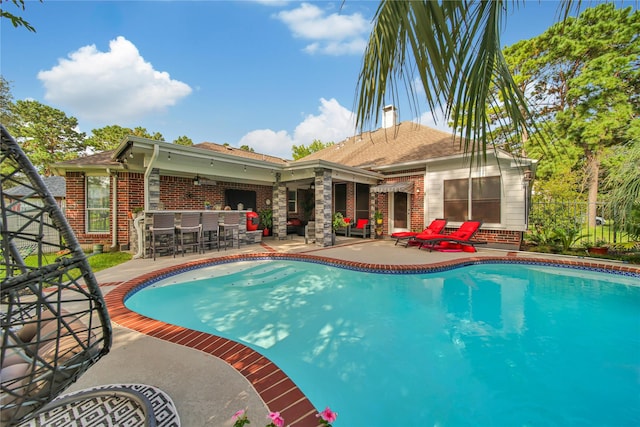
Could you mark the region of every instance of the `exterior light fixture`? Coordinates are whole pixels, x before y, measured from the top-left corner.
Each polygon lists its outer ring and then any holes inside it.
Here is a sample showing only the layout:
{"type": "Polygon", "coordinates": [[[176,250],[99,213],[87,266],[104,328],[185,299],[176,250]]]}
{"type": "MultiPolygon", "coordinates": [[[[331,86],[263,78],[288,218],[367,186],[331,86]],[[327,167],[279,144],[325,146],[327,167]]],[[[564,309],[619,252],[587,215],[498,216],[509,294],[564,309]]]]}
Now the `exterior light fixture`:
{"type": "Polygon", "coordinates": [[[167,159],[170,160],[171,160],[171,152],[169,152],[168,155],[167,159]]]}
{"type": "Polygon", "coordinates": [[[193,185],[195,186],[199,186],[200,184],[199,177],[197,174],[193,181],[193,185]]]}

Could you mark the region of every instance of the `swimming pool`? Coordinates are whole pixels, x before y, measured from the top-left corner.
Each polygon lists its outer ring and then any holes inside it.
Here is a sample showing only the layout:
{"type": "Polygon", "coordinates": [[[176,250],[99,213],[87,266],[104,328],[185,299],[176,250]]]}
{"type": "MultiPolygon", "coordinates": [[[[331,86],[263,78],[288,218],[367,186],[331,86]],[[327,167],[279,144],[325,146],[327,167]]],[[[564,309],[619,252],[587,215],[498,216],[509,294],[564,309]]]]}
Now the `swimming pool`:
{"type": "Polygon", "coordinates": [[[199,269],[162,279],[126,298],[128,308],[150,317],[243,342],[273,360],[300,386],[317,408],[329,405],[341,415],[337,425],[520,425],[551,424],[630,425],[640,421],[638,374],[640,366],[640,291],[635,278],[581,270],[534,265],[480,265],[427,274],[380,274],[345,270],[326,265],[287,261],[252,261],[199,269]]]}

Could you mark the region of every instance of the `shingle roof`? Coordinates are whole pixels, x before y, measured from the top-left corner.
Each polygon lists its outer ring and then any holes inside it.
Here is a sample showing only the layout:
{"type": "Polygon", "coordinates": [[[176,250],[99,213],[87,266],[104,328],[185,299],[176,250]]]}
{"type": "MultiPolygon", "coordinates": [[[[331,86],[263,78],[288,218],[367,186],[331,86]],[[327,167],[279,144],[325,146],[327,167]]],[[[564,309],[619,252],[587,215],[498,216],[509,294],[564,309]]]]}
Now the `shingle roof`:
{"type": "MultiPolygon", "coordinates": [[[[50,176],[48,177],[42,177],[45,185],[54,198],[62,198],[66,197],[66,181],[64,177],[60,176],[50,176]]],[[[14,196],[23,196],[27,194],[33,192],[28,186],[20,185],[3,191],[7,194],[14,196]]]]}
{"type": "Polygon", "coordinates": [[[368,168],[391,165],[463,154],[457,139],[451,134],[412,122],[407,121],[391,128],[383,128],[351,137],[341,142],[305,157],[300,160],[324,160],[349,166],[368,168]]]}
{"type": "Polygon", "coordinates": [[[278,157],[252,152],[238,148],[218,144],[209,142],[204,142],[197,144],[193,145],[194,148],[199,148],[240,157],[275,163],[286,163],[286,161],[278,157]]]}
{"type": "Polygon", "coordinates": [[[106,167],[113,166],[121,166],[120,162],[113,161],[111,158],[115,150],[110,150],[90,155],[79,157],[75,159],[57,163],[55,165],[56,167],[73,166],[81,166],[85,167],[96,166],[102,166],[106,167]]]}

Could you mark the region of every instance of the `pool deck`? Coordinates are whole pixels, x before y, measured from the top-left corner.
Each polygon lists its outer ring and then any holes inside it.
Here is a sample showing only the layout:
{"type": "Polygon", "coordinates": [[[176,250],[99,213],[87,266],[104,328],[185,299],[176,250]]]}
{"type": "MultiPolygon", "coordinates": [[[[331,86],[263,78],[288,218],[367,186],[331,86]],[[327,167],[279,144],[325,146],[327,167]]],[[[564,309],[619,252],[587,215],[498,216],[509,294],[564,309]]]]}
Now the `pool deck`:
{"type": "MultiPolygon", "coordinates": [[[[95,274],[105,296],[113,325],[114,337],[111,351],[77,381],[68,391],[73,391],[100,385],[124,383],[142,383],[160,388],[172,398],[184,427],[215,426],[232,427],[231,416],[239,409],[246,409],[252,424],[265,425],[269,410],[282,412],[286,425],[297,427],[316,426],[315,410],[292,381],[269,360],[241,344],[221,338],[152,320],[131,312],[123,306],[122,299],[128,290],[163,271],[170,271],[200,264],[219,257],[235,257],[251,254],[298,254],[325,259],[334,259],[351,266],[367,265],[374,268],[390,270],[440,268],[468,261],[487,259],[522,260],[533,259],[577,265],[586,265],[640,274],[640,267],[596,259],[496,250],[480,247],[477,253],[455,252],[430,252],[412,247],[394,246],[393,240],[380,240],[339,238],[336,246],[325,248],[305,244],[301,237],[291,240],[269,240],[235,249],[173,257],[167,256],[152,259],[136,259],[95,274]]],[[[329,406],[338,402],[326,402],[329,406]]]]}

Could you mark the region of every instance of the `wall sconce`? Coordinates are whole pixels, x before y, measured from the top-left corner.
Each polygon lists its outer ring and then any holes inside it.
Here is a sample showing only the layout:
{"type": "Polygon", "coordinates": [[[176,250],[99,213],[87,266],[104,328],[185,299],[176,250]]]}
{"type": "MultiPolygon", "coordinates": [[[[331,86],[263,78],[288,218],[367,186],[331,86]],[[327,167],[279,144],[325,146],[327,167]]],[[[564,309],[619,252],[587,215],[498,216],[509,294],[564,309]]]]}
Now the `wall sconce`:
{"type": "Polygon", "coordinates": [[[200,181],[198,176],[196,174],[196,176],[193,181],[193,185],[195,186],[199,186],[200,185],[200,181]]]}
{"type": "Polygon", "coordinates": [[[167,160],[171,160],[171,152],[169,152],[168,155],[167,160]]]}
{"type": "Polygon", "coordinates": [[[212,159],[210,162],[210,167],[213,167],[214,165],[214,163],[212,159]]]}
{"type": "Polygon", "coordinates": [[[315,190],[315,185],[313,184],[311,184],[309,188],[311,189],[309,190],[315,190]]]}

